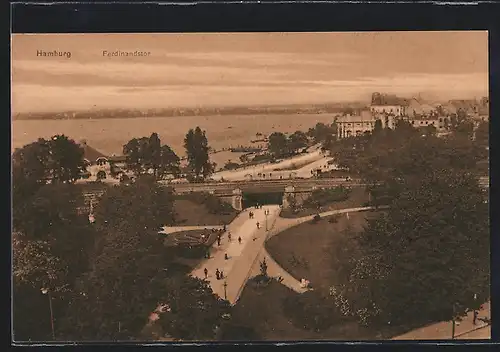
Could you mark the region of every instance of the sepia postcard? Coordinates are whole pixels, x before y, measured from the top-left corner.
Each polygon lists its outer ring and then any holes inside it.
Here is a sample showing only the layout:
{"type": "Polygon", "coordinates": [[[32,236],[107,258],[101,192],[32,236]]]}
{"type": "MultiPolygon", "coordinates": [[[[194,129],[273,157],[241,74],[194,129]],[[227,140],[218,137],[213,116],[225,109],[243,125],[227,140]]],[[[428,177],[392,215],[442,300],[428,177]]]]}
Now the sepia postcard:
{"type": "Polygon", "coordinates": [[[488,31],[325,32],[64,34],[11,34],[12,138],[12,240],[13,340],[18,343],[103,342],[286,341],[491,340],[490,274],[488,31]]]}

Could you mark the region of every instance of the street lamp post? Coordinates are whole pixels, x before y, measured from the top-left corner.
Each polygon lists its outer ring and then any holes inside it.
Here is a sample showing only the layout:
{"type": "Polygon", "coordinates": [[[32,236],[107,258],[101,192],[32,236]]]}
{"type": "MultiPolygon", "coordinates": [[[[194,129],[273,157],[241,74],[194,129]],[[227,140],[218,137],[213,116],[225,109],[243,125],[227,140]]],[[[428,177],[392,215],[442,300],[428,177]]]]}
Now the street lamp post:
{"type": "Polygon", "coordinates": [[[227,299],[227,281],[224,281],[223,288],[224,286],[224,297],[226,301],[227,299]]]}
{"type": "Polygon", "coordinates": [[[55,334],[54,323],[53,312],[51,295],[50,290],[46,288],[42,288],[41,290],[42,294],[47,295],[49,300],[50,315],[51,327],[53,340],[55,340],[55,334]]]}
{"type": "Polygon", "coordinates": [[[453,309],[452,324],[452,337],[450,338],[454,339],[455,337],[455,328],[456,324],[455,319],[455,305],[453,305],[453,309]]]}
{"type": "Polygon", "coordinates": [[[265,218],[266,232],[268,231],[268,219],[269,211],[267,210],[265,210],[264,215],[265,213],[265,218]]]}
{"type": "MultiPolygon", "coordinates": [[[[476,323],[476,313],[477,315],[476,311],[477,312],[475,308],[473,311],[473,325],[477,324],[476,323]]],[[[474,305],[476,304],[477,296],[476,292],[474,295],[474,305]]]]}

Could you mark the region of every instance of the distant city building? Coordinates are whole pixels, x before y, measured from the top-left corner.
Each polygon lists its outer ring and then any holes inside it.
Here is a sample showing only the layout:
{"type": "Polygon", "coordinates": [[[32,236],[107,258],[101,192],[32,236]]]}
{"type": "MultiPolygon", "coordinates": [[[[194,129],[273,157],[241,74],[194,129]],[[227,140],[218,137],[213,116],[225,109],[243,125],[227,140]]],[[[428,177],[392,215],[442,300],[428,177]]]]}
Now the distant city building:
{"type": "Polygon", "coordinates": [[[370,109],[371,109],[372,114],[376,115],[374,116],[380,115],[380,116],[385,114],[392,115],[399,117],[405,116],[406,114],[406,107],[403,105],[371,105],[370,109]]]}
{"type": "Polygon", "coordinates": [[[413,98],[408,101],[408,104],[406,108],[406,115],[411,118],[411,117],[415,116],[428,115],[433,113],[436,112],[436,107],[429,104],[424,103],[420,101],[416,98],[413,98]]]}
{"type": "Polygon", "coordinates": [[[439,118],[433,118],[435,117],[431,118],[414,118],[408,119],[408,122],[415,128],[433,126],[437,129],[435,130],[440,130],[445,127],[441,127],[439,120],[439,118]]]}
{"type": "Polygon", "coordinates": [[[337,135],[339,139],[346,138],[353,136],[359,136],[367,133],[371,133],[375,127],[375,124],[377,120],[381,121],[382,128],[394,128],[395,124],[395,116],[388,114],[374,114],[369,110],[363,110],[357,114],[354,115],[348,114],[338,117],[336,121],[337,125],[337,135]]]}
{"type": "Polygon", "coordinates": [[[374,116],[387,114],[396,116],[397,117],[405,116],[407,113],[406,109],[408,105],[408,99],[400,98],[395,95],[383,94],[377,92],[372,94],[372,99],[371,103],[370,110],[374,116]]]}

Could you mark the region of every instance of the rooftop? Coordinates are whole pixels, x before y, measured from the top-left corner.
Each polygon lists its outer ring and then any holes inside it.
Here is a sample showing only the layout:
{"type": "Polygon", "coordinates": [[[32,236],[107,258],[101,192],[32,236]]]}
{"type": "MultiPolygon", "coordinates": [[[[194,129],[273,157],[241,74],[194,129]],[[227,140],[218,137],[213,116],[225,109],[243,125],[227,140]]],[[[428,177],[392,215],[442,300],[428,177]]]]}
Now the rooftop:
{"type": "Polygon", "coordinates": [[[89,146],[85,140],[84,140],[79,143],[82,148],[84,151],[84,158],[91,162],[95,161],[99,158],[107,158],[107,156],[90,146],[89,146]]]}

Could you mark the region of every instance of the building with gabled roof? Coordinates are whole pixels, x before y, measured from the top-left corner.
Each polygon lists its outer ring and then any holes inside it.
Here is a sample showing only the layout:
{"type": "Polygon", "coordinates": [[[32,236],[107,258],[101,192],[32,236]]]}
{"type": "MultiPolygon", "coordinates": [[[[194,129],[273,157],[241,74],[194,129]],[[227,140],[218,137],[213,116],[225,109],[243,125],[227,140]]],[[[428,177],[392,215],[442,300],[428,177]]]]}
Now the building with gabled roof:
{"type": "Polygon", "coordinates": [[[92,147],[87,144],[86,140],[83,140],[79,143],[84,152],[84,159],[89,165],[100,164],[104,164],[108,162],[108,157],[99,151],[92,147]]]}

